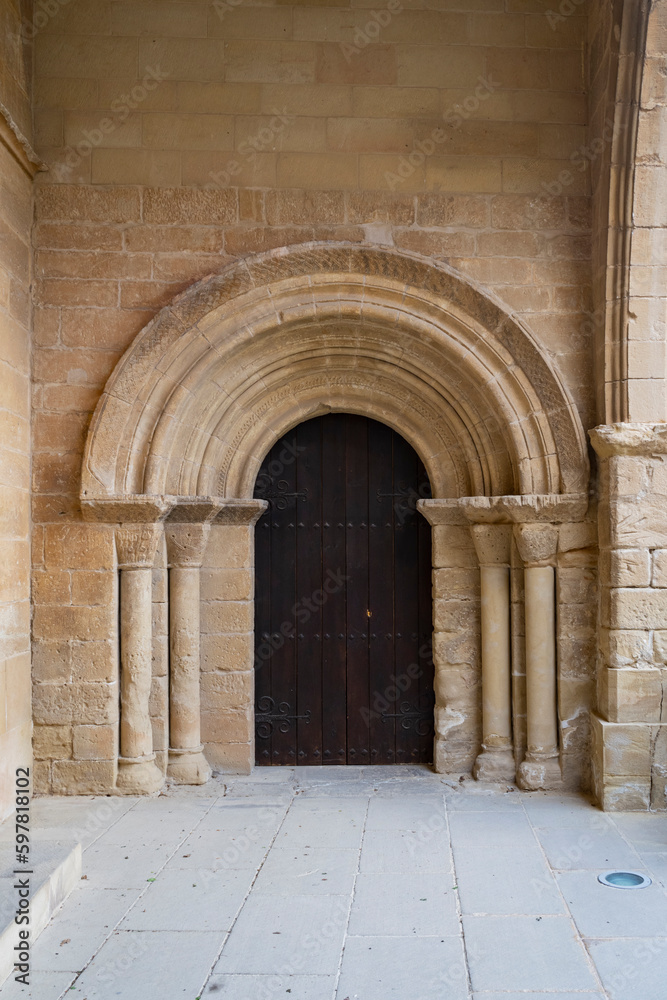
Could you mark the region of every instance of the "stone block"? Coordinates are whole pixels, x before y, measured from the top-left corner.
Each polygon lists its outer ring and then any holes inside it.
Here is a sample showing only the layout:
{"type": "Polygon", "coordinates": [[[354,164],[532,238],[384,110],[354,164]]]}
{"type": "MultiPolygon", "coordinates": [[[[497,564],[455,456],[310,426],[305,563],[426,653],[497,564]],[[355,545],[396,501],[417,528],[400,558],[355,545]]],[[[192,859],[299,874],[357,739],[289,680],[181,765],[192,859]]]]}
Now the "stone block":
{"type": "Polygon", "coordinates": [[[609,584],[613,587],[648,587],[651,582],[650,558],[648,549],[616,549],[609,552],[609,584]]]}
{"type": "Polygon", "coordinates": [[[254,684],[254,674],[252,670],[242,672],[207,672],[201,675],[201,700],[207,711],[212,712],[219,710],[223,712],[229,710],[251,710],[253,706],[254,684]]]}
{"type": "Polygon", "coordinates": [[[433,564],[435,568],[458,567],[478,568],[478,561],[468,526],[450,525],[437,525],[432,528],[433,548],[433,564]]]}
{"type": "Polygon", "coordinates": [[[80,725],[74,727],[72,731],[73,743],[73,757],[77,760],[112,760],[117,754],[118,735],[116,726],[110,725],[80,725]]]}
{"type": "Polygon", "coordinates": [[[652,570],[651,585],[656,588],[667,588],[667,549],[657,549],[652,552],[652,570]]]}
{"type": "Polygon", "coordinates": [[[34,683],[33,688],[33,720],[36,725],[61,725],[73,721],[73,709],[74,689],[66,684],[52,684],[34,683]]]}
{"type": "Polygon", "coordinates": [[[442,669],[449,665],[458,664],[474,664],[478,662],[480,656],[481,644],[479,629],[466,629],[451,631],[436,631],[433,636],[433,652],[434,660],[438,669],[442,669]]]}
{"type": "Polygon", "coordinates": [[[73,605],[92,606],[113,604],[116,598],[116,573],[108,571],[76,571],[71,574],[71,600],[73,605]]]}
{"type": "Polygon", "coordinates": [[[249,742],[242,743],[207,742],[204,747],[204,753],[212,769],[225,773],[246,775],[251,773],[255,762],[254,742],[249,742]]]}
{"type": "Polygon", "coordinates": [[[557,573],[558,603],[563,604],[591,604],[596,598],[596,581],[597,575],[594,570],[586,568],[559,568],[557,573]]]}
{"type": "Polygon", "coordinates": [[[667,629],[667,590],[647,588],[643,589],[619,588],[610,590],[608,616],[604,614],[605,609],[603,604],[602,624],[617,629],[667,629]]]}
{"type": "Polygon", "coordinates": [[[91,682],[111,682],[116,679],[118,672],[118,650],[115,638],[105,640],[81,642],[73,641],[70,648],[72,679],[78,682],[82,681],[91,682]]]}
{"type": "Polygon", "coordinates": [[[68,759],[72,757],[73,739],[71,726],[35,726],[33,734],[33,751],[35,760],[68,759]]]}
{"type": "Polygon", "coordinates": [[[202,632],[212,634],[245,633],[252,631],[254,622],[254,602],[230,601],[222,602],[203,602],[201,610],[201,624],[202,632]]]}
{"type": "Polygon", "coordinates": [[[594,741],[594,762],[606,779],[613,777],[627,777],[644,780],[648,780],[651,768],[651,725],[644,723],[615,723],[602,720],[596,715],[592,715],[592,730],[594,741]]]}
{"type": "Polygon", "coordinates": [[[254,572],[250,569],[242,568],[232,569],[228,568],[212,569],[201,570],[201,595],[203,601],[251,600],[254,596],[254,572]]]}
{"type": "Polygon", "coordinates": [[[621,669],[604,669],[600,674],[598,692],[600,710],[609,722],[659,722],[663,695],[661,671],[654,668],[635,668],[621,669]]]}
{"type": "Polygon", "coordinates": [[[95,795],[112,794],[115,788],[117,765],[115,760],[72,760],[70,761],[54,761],[51,770],[51,789],[54,794],[67,795],[95,795]]]}
{"type": "Polygon", "coordinates": [[[221,568],[247,568],[252,566],[253,539],[252,530],[245,526],[212,524],[203,561],[203,567],[216,569],[221,568]]]}
{"type": "Polygon", "coordinates": [[[450,600],[436,599],[434,603],[434,614],[433,621],[434,629],[440,632],[455,631],[461,629],[479,629],[479,600],[450,600]]]}
{"type": "Polygon", "coordinates": [[[202,672],[211,671],[241,671],[251,669],[254,661],[254,633],[247,633],[238,635],[201,635],[201,666],[202,672]]]}
{"type": "Polygon", "coordinates": [[[254,735],[254,718],[252,710],[240,711],[208,712],[205,705],[202,712],[202,722],[201,733],[203,742],[222,743],[243,743],[250,742],[254,735]]]}
{"type": "Polygon", "coordinates": [[[644,663],[650,663],[652,660],[651,637],[649,632],[641,630],[615,629],[601,628],[599,637],[600,649],[604,659],[609,667],[617,669],[644,663]]]}
{"type": "Polygon", "coordinates": [[[43,640],[33,643],[32,658],[32,669],[33,679],[37,682],[59,681],[64,682],[70,680],[71,670],[71,652],[70,643],[65,640],[53,642],[43,640]]]}

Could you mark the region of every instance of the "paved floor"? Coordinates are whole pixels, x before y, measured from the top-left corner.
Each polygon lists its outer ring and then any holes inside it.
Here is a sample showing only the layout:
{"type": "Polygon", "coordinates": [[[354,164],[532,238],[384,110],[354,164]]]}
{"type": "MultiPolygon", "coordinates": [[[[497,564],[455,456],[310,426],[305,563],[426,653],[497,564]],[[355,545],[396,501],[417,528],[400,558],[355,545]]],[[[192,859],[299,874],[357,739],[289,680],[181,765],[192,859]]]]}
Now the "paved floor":
{"type": "Polygon", "coordinates": [[[156,799],[90,798],[35,800],[32,823],[62,840],[76,832],[84,844],[83,878],[34,946],[30,991],[9,981],[0,991],[1,1000],[77,998],[81,1000],[205,1000],[573,1000],[666,1000],[667,986],[667,816],[643,814],[603,815],[581,798],[492,789],[435,775],[426,768],[408,766],[379,768],[264,768],[249,778],[220,778],[199,789],[173,789],[156,799]],[[632,891],[602,887],[596,875],[613,867],[647,871],[655,880],[649,888],[632,891]]]}

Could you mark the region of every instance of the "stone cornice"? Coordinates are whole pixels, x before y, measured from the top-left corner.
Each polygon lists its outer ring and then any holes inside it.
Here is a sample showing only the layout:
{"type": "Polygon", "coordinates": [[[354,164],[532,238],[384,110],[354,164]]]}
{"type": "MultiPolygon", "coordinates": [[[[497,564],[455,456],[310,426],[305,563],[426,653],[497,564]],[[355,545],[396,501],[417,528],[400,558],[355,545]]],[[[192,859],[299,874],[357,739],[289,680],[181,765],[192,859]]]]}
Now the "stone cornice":
{"type": "Polygon", "coordinates": [[[482,524],[503,523],[507,524],[540,522],[555,523],[575,522],[584,520],[588,507],[588,497],[583,494],[547,494],[543,495],[513,495],[494,497],[466,497],[453,499],[419,500],[417,504],[419,510],[431,524],[482,524]]]}
{"type": "Polygon", "coordinates": [[[598,456],[602,458],[624,455],[642,456],[647,457],[659,454],[667,454],[667,423],[632,423],[628,422],[597,426],[588,432],[592,445],[598,456]]]}

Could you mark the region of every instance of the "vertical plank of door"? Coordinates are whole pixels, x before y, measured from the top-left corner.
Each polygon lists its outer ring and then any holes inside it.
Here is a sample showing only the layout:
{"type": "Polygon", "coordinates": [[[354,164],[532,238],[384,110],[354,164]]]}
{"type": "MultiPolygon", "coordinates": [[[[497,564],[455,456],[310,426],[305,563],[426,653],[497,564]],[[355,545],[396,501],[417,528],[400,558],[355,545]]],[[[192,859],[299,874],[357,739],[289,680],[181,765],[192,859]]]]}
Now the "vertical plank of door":
{"type": "Polygon", "coordinates": [[[273,476],[274,488],[284,483],[280,490],[281,495],[272,499],[270,513],[272,527],[271,628],[276,647],[272,654],[272,696],[274,700],[273,712],[288,717],[283,724],[278,718],[274,723],[272,759],[274,764],[296,765],[297,761],[296,726],[293,717],[297,714],[296,667],[296,635],[299,627],[293,612],[296,601],[296,546],[295,542],[296,476],[296,463],[285,463],[279,458],[285,442],[284,438],[275,449],[274,459],[282,470],[273,476]],[[284,643],[279,637],[287,632],[284,643]]]}
{"type": "MultiPolygon", "coordinates": [[[[417,634],[419,577],[416,496],[417,455],[399,435],[394,436],[394,493],[406,498],[402,501],[397,498],[394,507],[395,571],[394,601],[395,611],[395,671],[397,676],[409,678],[408,668],[418,660],[418,638],[417,634]]],[[[402,709],[407,706],[409,712],[419,708],[419,690],[417,684],[412,680],[406,690],[401,692],[395,704],[394,712],[398,715],[396,722],[396,763],[415,763],[418,759],[418,746],[416,738],[417,720],[401,719],[402,709]]]]}
{"type": "Polygon", "coordinates": [[[322,609],[321,600],[323,596],[322,561],[323,540],[321,463],[322,459],[322,419],[313,419],[297,427],[298,455],[296,485],[297,493],[305,493],[305,503],[298,495],[295,508],[297,621],[295,627],[297,631],[296,651],[297,663],[297,729],[298,735],[297,764],[320,764],[322,759],[322,609]]]}
{"type": "MultiPolygon", "coordinates": [[[[419,762],[432,764],[434,732],[433,720],[434,692],[434,667],[432,655],[433,611],[432,582],[432,533],[431,526],[422,515],[418,513],[419,604],[418,622],[419,642],[419,650],[425,650],[426,655],[419,655],[419,664],[421,671],[418,679],[419,703],[428,713],[429,726],[423,725],[419,735],[419,762]]],[[[430,486],[426,470],[419,459],[417,468],[420,498],[431,497],[430,486]]]]}
{"type": "Polygon", "coordinates": [[[368,719],[369,705],[368,643],[368,521],[368,419],[353,415],[346,415],[346,519],[347,611],[347,763],[352,764],[370,763],[370,753],[368,719]]]}
{"type": "MultiPolygon", "coordinates": [[[[262,515],[255,528],[255,708],[256,713],[270,704],[269,700],[272,695],[272,664],[271,647],[269,643],[271,624],[271,581],[272,577],[271,554],[272,529],[271,524],[271,510],[262,515]]],[[[270,765],[272,761],[272,734],[264,725],[256,730],[256,764],[270,765]],[[266,736],[262,739],[260,732],[266,732],[266,736]]],[[[266,466],[273,455],[272,450],[258,477],[258,487],[260,492],[266,470],[266,466]]]]}
{"type": "Polygon", "coordinates": [[[327,600],[323,607],[322,710],[322,764],[345,764],[347,756],[347,709],[346,612],[347,584],[344,578],[347,572],[345,539],[346,535],[345,502],[346,480],[345,455],[345,418],[340,413],[322,419],[322,519],[330,526],[324,530],[322,561],[324,582],[328,584],[327,600]]]}
{"type": "Polygon", "coordinates": [[[370,761],[375,764],[395,763],[395,719],[390,717],[395,711],[392,695],[394,688],[391,676],[394,672],[394,613],[393,602],[394,580],[394,563],[392,511],[394,501],[392,468],[394,432],[388,427],[376,422],[369,422],[369,523],[368,546],[370,631],[369,654],[370,719],[370,761]]]}

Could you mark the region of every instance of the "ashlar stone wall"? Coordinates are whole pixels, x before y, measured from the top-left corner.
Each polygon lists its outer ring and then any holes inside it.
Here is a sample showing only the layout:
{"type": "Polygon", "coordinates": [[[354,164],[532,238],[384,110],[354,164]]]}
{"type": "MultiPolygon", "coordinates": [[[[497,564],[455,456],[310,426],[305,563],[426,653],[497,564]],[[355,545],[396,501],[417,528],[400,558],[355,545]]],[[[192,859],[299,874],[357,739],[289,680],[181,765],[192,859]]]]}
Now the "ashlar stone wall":
{"type": "Polygon", "coordinates": [[[31,125],[30,48],[23,43],[22,20],[30,17],[30,5],[8,0],[3,9],[0,45],[0,822],[14,806],[14,777],[17,766],[31,767],[30,654],[30,340],[31,310],[30,295],[31,269],[32,178],[36,159],[31,149],[31,125]]]}
{"type": "MultiPolygon", "coordinates": [[[[35,596],[34,713],[41,788],[65,792],[108,790],[113,785],[118,741],[117,556],[109,527],[83,523],[78,498],[83,444],[92,412],[118,359],[158,310],[198,279],[249,253],[313,241],[381,244],[446,262],[497,297],[526,324],[561,372],[586,428],[596,424],[591,325],[589,179],[587,160],[576,155],[586,143],[585,4],[554,23],[541,0],[421,0],[374,9],[361,4],[221,4],[106,0],[70,0],[35,35],[35,141],[50,170],[39,175],[35,196],[34,468],[35,596]]],[[[242,613],[233,639],[224,638],[222,595],[233,592],[240,609],[249,597],[251,560],[226,568],[213,525],[202,576],[202,734],[216,763],[233,766],[249,740],[250,723],[240,706],[247,695],[250,625],[242,613]],[[218,705],[239,711],[234,739],[220,732],[218,705]]],[[[154,676],[151,709],[159,765],[165,766],[167,693],[166,556],[158,552],[154,574],[154,676]]],[[[571,583],[580,611],[576,626],[563,619],[563,669],[579,672],[582,690],[591,683],[592,593],[571,583]]],[[[478,652],[469,652],[460,681],[471,707],[466,762],[480,724],[478,652]]],[[[569,782],[586,781],[584,765],[578,763],[569,782]]],[[[584,714],[576,738],[587,746],[584,714]]]]}

